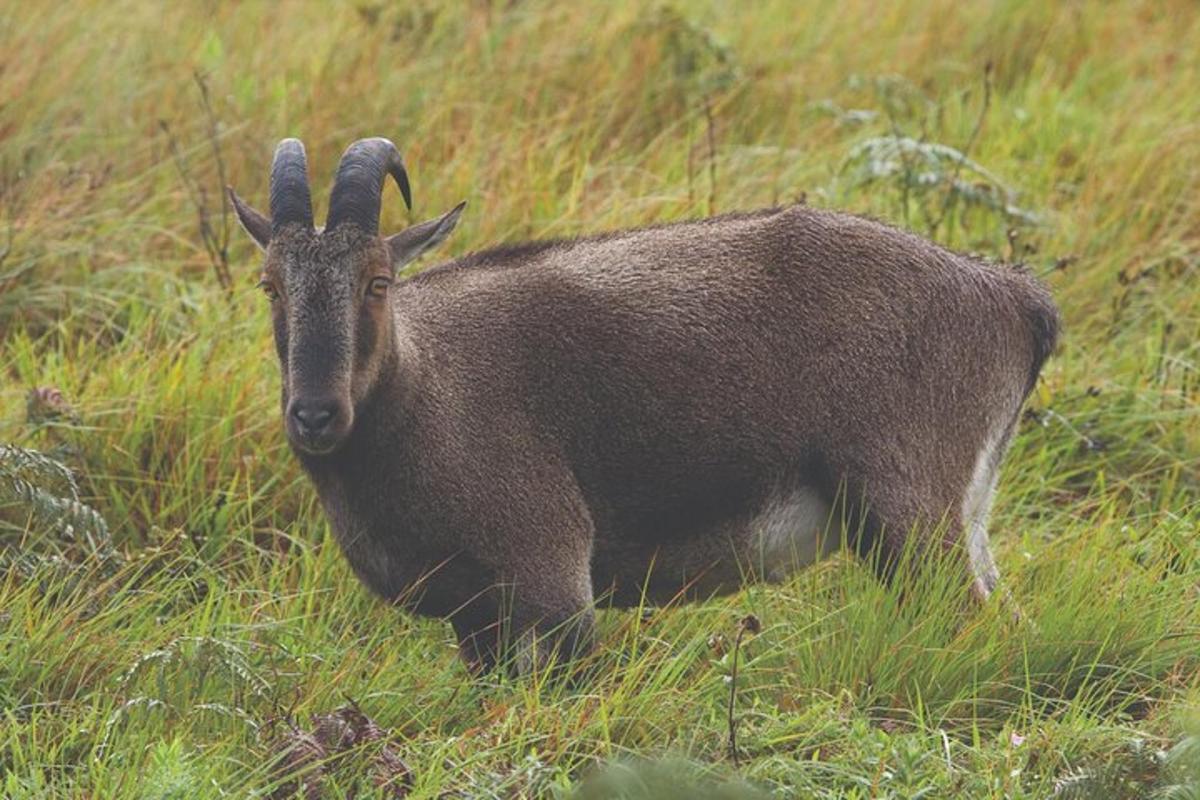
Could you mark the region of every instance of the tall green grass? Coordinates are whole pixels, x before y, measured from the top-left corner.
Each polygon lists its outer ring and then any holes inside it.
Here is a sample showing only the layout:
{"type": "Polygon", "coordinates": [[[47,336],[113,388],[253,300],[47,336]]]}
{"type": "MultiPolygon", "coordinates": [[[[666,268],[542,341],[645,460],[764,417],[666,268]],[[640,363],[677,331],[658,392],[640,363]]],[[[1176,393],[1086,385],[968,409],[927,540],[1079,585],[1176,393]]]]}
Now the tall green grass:
{"type": "MultiPolygon", "coordinates": [[[[271,790],[270,752],[280,730],[352,700],[394,734],[419,796],[740,797],[1125,797],[1194,795],[1200,650],[1200,128],[1200,12],[1189,2],[931,2],[583,3],[154,4],[148,3],[0,4],[0,441],[49,453],[75,471],[81,498],[105,517],[118,557],[88,556],[14,501],[0,508],[0,546],[21,563],[0,573],[0,789],[8,797],[246,796],[271,790]],[[340,149],[358,136],[389,135],[402,146],[413,177],[417,221],[469,200],[448,255],[523,237],[560,236],[798,200],[877,216],[993,258],[1024,262],[1048,281],[1066,315],[1066,340],[1037,387],[1003,473],[992,529],[1002,572],[1025,616],[1015,624],[1001,603],[964,615],[948,569],[900,592],[880,586],[860,564],[838,557],[779,585],[689,606],[599,614],[601,646],[578,683],[467,679],[444,624],[404,616],[369,597],[347,569],[283,440],[266,312],[254,288],[257,254],[221,212],[221,175],[262,204],[271,148],[285,134],[305,138],[319,217],[340,149]],[[729,704],[737,622],[751,612],[765,628],[739,647],[734,704],[739,760],[729,758],[729,704]],[[228,292],[199,234],[199,214],[230,247],[228,292]],[[30,414],[29,388],[59,388],[71,413],[30,414]]],[[[370,791],[370,780],[346,767],[329,784],[330,797],[370,791]]],[[[382,226],[393,230],[411,221],[389,193],[382,226]]]]}

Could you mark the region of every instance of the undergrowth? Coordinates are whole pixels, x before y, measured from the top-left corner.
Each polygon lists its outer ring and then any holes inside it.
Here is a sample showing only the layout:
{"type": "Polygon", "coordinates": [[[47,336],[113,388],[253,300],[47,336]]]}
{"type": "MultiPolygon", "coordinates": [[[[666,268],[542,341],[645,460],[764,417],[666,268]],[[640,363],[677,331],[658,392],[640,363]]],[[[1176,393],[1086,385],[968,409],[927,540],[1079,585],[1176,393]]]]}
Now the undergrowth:
{"type": "MultiPolygon", "coordinates": [[[[1200,12],[1188,2],[813,4],[632,3],[162,4],[122,2],[0,5],[0,689],[0,791],[7,797],[265,797],[294,780],[278,770],[281,737],[307,735],[347,707],[375,724],[359,749],[321,744],[322,796],[597,797],[1196,797],[1200,649],[1200,245],[1200,12]],[[415,222],[468,199],[468,212],[442,255],[530,237],[569,235],[796,201],[875,216],[994,260],[1021,264],[1047,281],[1065,313],[1066,336],[1031,397],[1001,479],[991,533],[1006,584],[1024,613],[1017,623],[1002,602],[965,615],[949,570],[905,589],[882,587],[859,562],[838,556],[788,581],[697,604],[599,613],[600,649],[581,666],[587,681],[468,679],[444,623],[407,616],[371,598],[350,574],[283,439],[268,316],[254,288],[257,255],[245,237],[231,236],[223,183],[262,203],[271,149],[285,134],[304,137],[320,219],[333,166],[350,139],[385,134],[400,143],[414,181],[415,222]],[[385,749],[408,770],[391,786],[373,777],[385,749]]],[[[395,231],[410,221],[389,195],[381,228],[395,231]]]]}

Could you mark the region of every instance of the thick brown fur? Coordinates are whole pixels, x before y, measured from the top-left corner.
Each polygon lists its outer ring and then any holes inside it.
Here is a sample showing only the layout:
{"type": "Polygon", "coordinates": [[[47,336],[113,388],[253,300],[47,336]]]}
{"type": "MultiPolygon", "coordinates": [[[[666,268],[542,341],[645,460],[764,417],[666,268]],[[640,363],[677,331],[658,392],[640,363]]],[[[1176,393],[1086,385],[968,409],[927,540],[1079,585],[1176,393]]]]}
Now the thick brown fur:
{"type": "MultiPolygon", "coordinates": [[[[303,229],[269,243],[265,273],[278,284],[275,318],[284,376],[284,412],[297,392],[337,395],[351,419],[328,452],[296,447],[350,564],[370,589],[417,612],[451,619],[469,663],[487,669],[513,645],[527,666],[534,637],[576,653],[590,646],[592,606],[599,597],[618,605],[727,591],[774,571],[756,568],[756,527],[793,498],[816,498],[862,522],[853,545],[880,548],[885,570],[908,536],[941,528],[946,546],[961,546],[981,463],[993,474],[1023,402],[1058,335],[1058,314],[1045,288],[1024,272],[961,255],[875,221],[804,207],[788,207],[573,240],[504,247],[467,256],[392,285],[384,301],[360,298],[370,277],[388,268],[384,241],[346,225],[330,235],[303,229]]],[[[986,596],[996,581],[988,555],[984,576],[973,562],[978,593],[986,596]]]]}

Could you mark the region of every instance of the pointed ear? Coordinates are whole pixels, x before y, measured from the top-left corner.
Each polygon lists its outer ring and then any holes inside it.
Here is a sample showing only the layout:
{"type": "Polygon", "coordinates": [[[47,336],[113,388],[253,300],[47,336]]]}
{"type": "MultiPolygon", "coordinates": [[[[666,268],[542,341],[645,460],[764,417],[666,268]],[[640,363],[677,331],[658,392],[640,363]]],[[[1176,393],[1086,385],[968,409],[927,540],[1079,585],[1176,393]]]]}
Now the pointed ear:
{"type": "Polygon", "coordinates": [[[391,236],[385,240],[390,252],[393,270],[397,270],[445,240],[455,227],[466,204],[465,200],[440,217],[423,222],[391,236]]]}
{"type": "Polygon", "coordinates": [[[241,225],[261,249],[265,250],[269,244],[271,236],[271,223],[269,219],[240,199],[232,187],[227,187],[227,192],[241,225]]]}

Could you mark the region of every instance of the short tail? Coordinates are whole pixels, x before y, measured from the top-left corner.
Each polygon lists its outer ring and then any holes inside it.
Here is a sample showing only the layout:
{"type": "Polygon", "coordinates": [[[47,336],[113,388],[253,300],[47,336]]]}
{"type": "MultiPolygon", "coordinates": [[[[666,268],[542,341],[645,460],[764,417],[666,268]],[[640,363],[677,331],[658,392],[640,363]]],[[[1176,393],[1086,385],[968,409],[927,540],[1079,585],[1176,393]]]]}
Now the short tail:
{"type": "Polygon", "coordinates": [[[1026,391],[1027,395],[1035,386],[1043,365],[1053,352],[1058,342],[1062,324],[1061,314],[1047,288],[1033,276],[1025,275],[1026,281],[1022,282],[1026,291],[1021,292],[1020,303],[1032,337],[1033,355],[1026,391]]]}

